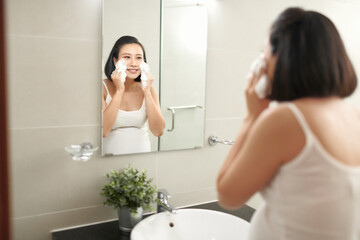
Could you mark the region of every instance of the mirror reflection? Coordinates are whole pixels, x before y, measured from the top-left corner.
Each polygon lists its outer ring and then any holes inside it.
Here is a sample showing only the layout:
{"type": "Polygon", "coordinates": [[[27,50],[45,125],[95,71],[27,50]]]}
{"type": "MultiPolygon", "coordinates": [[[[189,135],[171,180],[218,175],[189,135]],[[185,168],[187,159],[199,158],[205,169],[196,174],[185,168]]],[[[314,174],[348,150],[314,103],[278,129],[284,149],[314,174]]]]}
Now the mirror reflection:
{"type": "Polygon", "coordinates": [[[156,89],[152,84],[154,80],[146,60],[146,54],[143,46],[134,36],[122,36],[116,42],[113,47],[105,64],[104,71],[107,78],[103,80],[102,95],[103,136],[103,154],[122,154],[150,152],[151,148],[148,130],[149,129],[154,136],[158,137],[162,135],[165,127],[165,121],[161,113],[158,95],[156,89]],[[148,127],[144,124],[148,122],[148,127]]]}
{"type": "Polygon", "coordinates": [[[204,119],[206,67],[207,39],[207,7],[197,1],[192,1],[164,0],[163,3],[162,15],[163,19],[162,26],[162,47],[161,70],[161,106],[166,122],[166,129],[159,142],[159,150],[166,150],[200,148],[204,146],[204,119]]]}
{"type": "Polygon", "coordinates": [[[204,121],[207,21],[206,7],[191,0],[180,1],[170,0],[139,0],[131,1],[103,0],[103,27],[102,66],[103,70],[102,93],[102,155],[111,155],[140,153],[164,150],[171,150],[204,147],[204,121]]]}

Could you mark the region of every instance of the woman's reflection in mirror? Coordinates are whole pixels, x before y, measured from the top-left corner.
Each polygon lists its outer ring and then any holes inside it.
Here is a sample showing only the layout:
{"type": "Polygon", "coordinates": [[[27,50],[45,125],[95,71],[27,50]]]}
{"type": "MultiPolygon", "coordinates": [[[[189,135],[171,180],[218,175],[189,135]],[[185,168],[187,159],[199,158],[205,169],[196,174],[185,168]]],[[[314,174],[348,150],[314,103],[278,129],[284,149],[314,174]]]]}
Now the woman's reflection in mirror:
{"type": "Polygon", "coordinates": [[[165,127],[165,121],[161,113],[159,99],[157,92],[153,84],[154,79],[150,71],[146,73],[148,78],[146,87],[142,87],[140,76],[141,76],[140,64],[146,61],[145,49],[138,39],[132,36],[121,36],[115,43],[110,53],[104,68],[104,71],[107,78],[103,80],[102,88],[103,144],[103,154],[124,154],[144,152],[151,152],[151,146],[148,131],[146,125],[146,120],[152,134],[158,137],[162,135],[165,127]],[[116,69],[116,65],[120,60],[124,62],[126,66],[125,71],[126,75],[125,82],[121,81],[121,77],[123,73],[116,69]]]}

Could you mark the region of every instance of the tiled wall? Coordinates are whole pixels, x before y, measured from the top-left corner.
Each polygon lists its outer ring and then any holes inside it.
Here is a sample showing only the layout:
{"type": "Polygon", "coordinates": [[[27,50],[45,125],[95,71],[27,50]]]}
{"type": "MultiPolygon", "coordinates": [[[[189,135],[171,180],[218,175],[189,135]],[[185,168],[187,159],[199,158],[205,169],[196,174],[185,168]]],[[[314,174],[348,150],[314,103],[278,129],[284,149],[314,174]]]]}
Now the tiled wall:
{"type": "MultiPolygon", "coordinates": [[[[210,147],[207,143],[203,149],[153,153],[102,158],[99,150],[90,161],[84,163],[74,162],[64,150],[64,146],[88,141],[100,146],[100,92],[99,83],[101,76],[101,0],[7,0],[8,72],[10,115],[12,194],[14,240],[49,240],[50,230],[117,218],[114,209],[102,205],[103,198],[98,194],[104,183],[104,176],[111,168],[121,168],[129,164],[140,169],[147,168],[150,176],[155,178],[158,187],[167,189],[174,196],[171,200],[174,206],[189,205],[216,199],[215,182],[216,176],[229,147],[223,146],[210,147]]],[[[259,53],[271,22],[286,6],[297,5],[321,11],[333,19],[343,37],[358,74],[360,76],[360,26],[355,27],[360,21],[360,5],[358,0],[277,0],[270,1],[255,0],[209,0],[208,58],[206,93],[206,107],[205,138],[214,133],[223,138],[234,139],[245,113],[244,90],[244,80],[251,62],[259,53]]],[[[255,197],[249,204],[256,208],[260,200],[255,197]]],[[[360,103],[359,91],[350,101],[360,103]]]]}

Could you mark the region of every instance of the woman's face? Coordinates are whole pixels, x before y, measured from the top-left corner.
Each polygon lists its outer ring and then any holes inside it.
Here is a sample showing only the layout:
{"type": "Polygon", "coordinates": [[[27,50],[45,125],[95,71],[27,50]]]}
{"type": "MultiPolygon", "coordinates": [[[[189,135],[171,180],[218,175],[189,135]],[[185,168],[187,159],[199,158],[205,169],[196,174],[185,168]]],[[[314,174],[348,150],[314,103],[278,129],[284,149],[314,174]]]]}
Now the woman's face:
{"type": "Polygon", "coordinates": [[[121,59],[124,61],[127,67],[126,72],[128,78],[133,79],[137,78],[141,73],[140,68],[140,64],[143,60],[143,51],[140,45],[136,44],[137,43],[133,43],[131,44],[126,44],[121,47],[119,51],[118,59],[114,58],[113,60],[115,65],[116,65],[117,61],[121,59]]]}

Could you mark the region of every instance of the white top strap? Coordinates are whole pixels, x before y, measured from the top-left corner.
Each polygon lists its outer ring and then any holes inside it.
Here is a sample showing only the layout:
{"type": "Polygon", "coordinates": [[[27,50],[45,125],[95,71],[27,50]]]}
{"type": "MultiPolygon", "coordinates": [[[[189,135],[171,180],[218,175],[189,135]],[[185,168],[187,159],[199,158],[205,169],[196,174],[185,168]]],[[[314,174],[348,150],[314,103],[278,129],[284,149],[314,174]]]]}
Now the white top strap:
{"type": "Polygon", "coordinates": [[[302,128],[304,132],[305,135],[308,136],[312,134],[312,132],[303,114],[295,104],[291,102],[287,102],[286,104],[292,112],[296,118],[298,122],[302,128]]]}
{"type": "Polygon", "coordinates": [[[102,81],[107,93],[107,95],[109,95],[109,91],[107,86],[105,82],[106,81],[102,81]]]}
{"type": "Polygon", "coordinates": [[[103,83],[103,84],[105,88],[107,93],[105,101],[106,105],[108,105],[110,103],[111,99],[112,99],[107,86],[104,80],[103,83]]]}

